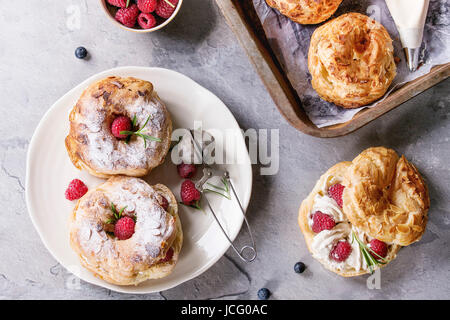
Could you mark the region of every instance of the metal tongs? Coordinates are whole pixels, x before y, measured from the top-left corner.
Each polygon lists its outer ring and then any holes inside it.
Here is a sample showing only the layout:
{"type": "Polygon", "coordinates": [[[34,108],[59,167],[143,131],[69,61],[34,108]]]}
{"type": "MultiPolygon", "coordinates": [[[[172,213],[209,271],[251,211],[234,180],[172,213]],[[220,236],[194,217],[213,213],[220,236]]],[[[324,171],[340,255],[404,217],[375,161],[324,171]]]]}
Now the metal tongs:
{"type": "MultiPolygon", "coordinates": [[[[195,183],[195,187],[201,192],[203,198],[207,204],[214,218],[217,223],[233,249],[242,260],[246,262],[252,262],[257,257],[257,253],[254,239],[244,210],[235,190],[234,186],[230,178],[229,172],[225,170],[221,170],[213,169],[202,161],[203,167],[203,177],[195,183]],[[252,245],[246,245],[239,249],[234,245],[232,240],[229,237],[219,220],[209,201],[206,196],[204,186],[208,180],[214,176],[221,177],[227,181],[243,215],[246,226],[251,239],[252,245]]],[[[189,131],[193,142],[195,152],[200,155],[200,159],[203,159],[203,149],[195,139],[191,131],[189,131]]]]}

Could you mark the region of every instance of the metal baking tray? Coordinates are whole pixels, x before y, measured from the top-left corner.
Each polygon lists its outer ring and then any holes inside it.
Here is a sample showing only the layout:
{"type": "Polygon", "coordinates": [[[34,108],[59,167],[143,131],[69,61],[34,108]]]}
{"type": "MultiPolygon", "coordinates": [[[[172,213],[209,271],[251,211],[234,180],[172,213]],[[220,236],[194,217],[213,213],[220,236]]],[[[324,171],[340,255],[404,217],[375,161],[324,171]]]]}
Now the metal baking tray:
{"type": "Polygon", "coordinates": [[[318,137],[336,137],[345,135],[360,128],[441,81],[449,77],[450,73],[450,63],[434,67],[429,73],[406,84],[392,93],[375,107],[361,110],[349,121],[341,124],[320,128],[314,125],[309,119],[303,108],[299,97],[280,65],[268,42],[264,31],[251,0],[215,0],[229,24],[236,35],[280,112],[291,125],[304,133],[318,137]]]}

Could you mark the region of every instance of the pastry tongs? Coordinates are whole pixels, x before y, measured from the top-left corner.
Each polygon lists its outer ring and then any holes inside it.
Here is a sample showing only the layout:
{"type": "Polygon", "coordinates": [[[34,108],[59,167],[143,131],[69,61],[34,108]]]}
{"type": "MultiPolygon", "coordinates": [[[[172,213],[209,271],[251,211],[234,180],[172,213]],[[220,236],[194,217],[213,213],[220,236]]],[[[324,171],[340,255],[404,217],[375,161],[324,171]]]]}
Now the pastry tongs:
{"type": "MultiPolygon", "coordinates": [[[[200,191],[204,200],[209,208],[215,220],[233,249],[236,253],[243,261],[247,262],[251,262],[256,259],[257,253],[255,243],[248,221],[246,217],[245,212],[235,190],[234,186],[230,178],[229,172],[225,170],[220,170],[214,169],[210,166],[206,164],[202,161],[203,167],[203,174],[202,178],[195,183],[195,187],[200,191]],[[219,220],[208,199],[207,199],[205,190],[204,186],[208,180],[215,176],[220,177],[225,180],[229,185],[232,192],[236,200],[243,215],[246,226],[251,239],[251,245],[245,245],[239,249],[234,245],[232,240],[229,237],[219,220]]],[[[190,131],[194,147],[195,152],[201,155],[200,159],[203,159],[203,152],[198,151],[203,150],[199,145],[199,144],[194,138],[190,131]]]]}

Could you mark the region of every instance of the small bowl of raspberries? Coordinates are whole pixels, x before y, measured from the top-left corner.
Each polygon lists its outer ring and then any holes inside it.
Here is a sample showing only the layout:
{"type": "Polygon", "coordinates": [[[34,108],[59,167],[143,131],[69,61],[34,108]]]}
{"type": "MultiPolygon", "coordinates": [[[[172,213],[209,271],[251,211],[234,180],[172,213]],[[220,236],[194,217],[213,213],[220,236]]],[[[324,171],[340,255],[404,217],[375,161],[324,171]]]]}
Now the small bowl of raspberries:
{"type": "Polygon", "coordinates": [[[183,0],[101,0],[102,7],[109,18],[116,24],[127,30],[140,33],[151,32],[158,30],[170,23],[179,11],[183,0]]]}

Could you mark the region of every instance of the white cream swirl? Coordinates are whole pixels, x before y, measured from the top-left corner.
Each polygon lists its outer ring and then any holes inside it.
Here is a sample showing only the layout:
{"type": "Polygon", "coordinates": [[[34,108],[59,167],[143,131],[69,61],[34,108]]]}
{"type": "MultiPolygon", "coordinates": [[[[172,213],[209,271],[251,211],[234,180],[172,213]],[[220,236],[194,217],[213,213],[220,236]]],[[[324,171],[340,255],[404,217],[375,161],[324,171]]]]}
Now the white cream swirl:
{"type": "Polygon", "coordinates": [[[323,230],[314,237],[311,248],[314,257],[331,268],[332,269],[340,271],[348,271],[357,270],[355,271],[367,270],[368,267],[361,253],[358,243],[354,240],[352,244],[352,231],[354,231],[357,237],[364,240],[362,232],[353,227],[347,222],[337,224],[332,230],[323,230]],[[344,262],[338,262],[330,258],[330,253],[339,241],[346,241],[350,243],[352,248],[351,254],[349,256],[344,262]]]}
{"type": "Polygon", "coordinates": [[[312,211],[308,217],[308,222],[311,228],[313,223],[312,215],[318,211],[330,215],[336,223],[336,226],[330,230],[324,230],[315,235],[312,242],[311,249],[313,256],[324,264],[334,270],[341,271],[356,271],[367,270],[368,267],[356,240],[352,242],[352,230],[360,240],[365,242],[368,237],[361,231],[349,223],[344,213],[335,200],[327,196],[329,186],[339,182],[332,175],[326,179],[321,191],[314,198],[312,211]],[[352,250],[348,258],[342,262],[338,262],[330,258],[330,253],[339,241],[346,241],[351,244],[352,250]]]}

